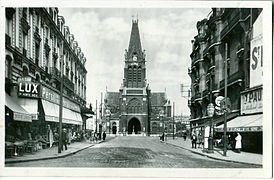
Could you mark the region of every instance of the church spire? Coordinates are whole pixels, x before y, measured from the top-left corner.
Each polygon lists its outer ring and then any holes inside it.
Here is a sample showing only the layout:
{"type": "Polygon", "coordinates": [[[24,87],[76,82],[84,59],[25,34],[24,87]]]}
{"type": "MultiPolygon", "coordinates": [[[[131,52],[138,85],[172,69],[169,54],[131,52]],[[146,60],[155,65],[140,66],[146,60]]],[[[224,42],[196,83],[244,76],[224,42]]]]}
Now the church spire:
{"type": "Polygon", "coordinates": [[[140,37],[138,25],[138,17],[137,15],[137,19],[135,19],[133,18],[132,22],[132,26],[130,38],[128,50],[128,57],[133,57],[131,56],[136,55],[140,57],[142,56],[142,50],[140,37]]]}

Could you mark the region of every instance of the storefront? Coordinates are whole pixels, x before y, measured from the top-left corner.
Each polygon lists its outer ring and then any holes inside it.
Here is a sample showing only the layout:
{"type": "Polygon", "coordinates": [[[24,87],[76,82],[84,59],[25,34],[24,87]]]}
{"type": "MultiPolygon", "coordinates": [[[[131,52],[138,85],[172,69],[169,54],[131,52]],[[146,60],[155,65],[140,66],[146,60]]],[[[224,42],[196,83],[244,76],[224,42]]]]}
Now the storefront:
{"type": "Polygon", "coordinates": [[[13,98],[7,94],[5,94],[5,118],[6,134],[5,139],[8,141],[15,141],[16,139],[27,138],[30,131],[30,126],[32,122],[32,119],[30,114],[21,106],[16,103],[15,100],[11,99],[13,98]]]}
{"type": "MultiPolygon", "coordinates": [[[[233,141],[238,131],[242,137],[242,150],[244,151],[258,153],[262,153],[263,141],[263,125],[262,127],[263,122],[262,91],[262,86],[257,86],[241,93],[241,115],[236,117],[231,120],[227,122],[227,133],[233,141]]],[[[216,133],[223,133],[224,129],[223,123],[215,128],[216,133]]]]}
{"type": "MultiPolygon", "coordinates": [[[[15,132],[19,132],[16,134],[23,134],[25,135],[19,138],[27,139],[35,139],[40,135],[47,138],[49,129],[58,131],[59,123],[59,109],[60,97],[58,92],[36,82],[32,82],[30,77],[24,77],[18,79],[17,86],[14,86],[10,96],[6,93],[6,117],[6,127],[10,127],[12,125],[15,132]]],[[[75,131],[80,131],[82,126],[83,121],[81,115],[80,106],[67,98],[63,96],[63,103],[62,122],[63,126],[75,131]]],[[[7,134],[9,131],[7,128],[7,134]]]]}

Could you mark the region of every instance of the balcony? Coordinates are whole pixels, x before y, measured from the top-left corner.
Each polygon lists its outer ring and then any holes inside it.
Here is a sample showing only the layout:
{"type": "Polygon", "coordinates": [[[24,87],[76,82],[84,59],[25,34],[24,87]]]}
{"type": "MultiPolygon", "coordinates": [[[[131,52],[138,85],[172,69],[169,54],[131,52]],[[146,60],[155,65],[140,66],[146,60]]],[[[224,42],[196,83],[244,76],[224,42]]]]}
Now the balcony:
{"type": "Polygon", "coordinates": [[[41,42],[41,38],[39,32],[39,28],[37,26],[35,27],[34,38],[37,40],[35,41],[41,42]]]}
{"type": "Polygon", "coordinates": [[[208,89],[205,89],[202,93],[203,97],[207,97],[209,93],[208,89]]]}
{"type": "Polygon", "coordinates": [[[35,63],[38,67],[39,65],[39,57],[36,57],[35,59],[35,63]]]}
{"type": "Polygon", "coordinates": [[[23,33],[28,34],[28,29],[29,31],[30,27],[27,21],[27,14],[25,13],[23,13],[23,17],[21,18],[21,22],[23,33]]]}
{"type": "Polygon", "coordinates": [[[26,57],[27,55],[27,51],[24,47],[23,49],[23,56],[26,57]]]}
{"type": "Polygon", "coordinates": [[[45,46],[44,44],[45,50],[45,52],[48,57],[50,51],[51,50],[48,42],[48,38],[46,38],[45,41],[45,46]]]}
{"type": "Polygon", "coordinates": [[[55,67],[51,67],[51,71],[50,71],[52,78],[54,78],[60,80],[61,76],[61,74],[59,70],[55,67]]]}
{"type": "MultiPolygon", "coordinates": [[[[227,80],[227,84],[228,86],[233,85],[233,84],[238,82],[242,82],[244,78],[243,72],[239,72],[241,71],[237,72],[229,76],[228,76],[227,80]]],[[[220,83],[220,87],[223,88],[225,84],[223,83],[225,83],[223,79],[220,83]]]]}
{"type": "Polygon", "coordinates": [[[5,44],[6,46],[10,46],[11,44],[11,37],[7,34],[5,34],[5,44]]]}
{"type": "Polygon", "coordinates": [[[212,48],[216,45],[217,41],[217,38],[215,37],[211,39],[210,38],[210,42],[209,40],[208,43],[206,47],[203,52],[203,56],[206,56],[207,54],[211,49],[212,48]]]}
{"type": "Polygon", "coordinates": [[[227,26],[224,26],[226,27],[222,30],[220,35],[221,39],[222,39],[232,31],[237,25],[240,21],[241,20],[240,15],[241,15],[240,10],[236,9],[234,10],[231,12],[229,12],[231,13],[224,18],[227,18],[227,22],[228,22],[227,26]]]}
{"type": "Polygon", "coordinates": [[[74,91],[74,86],[73,82],[71,82],[69,78],[65,76],[63,76],[64,85],[69,89],[72,91],[74,91]]]}
{"type": "Polygon", "coordinates": [[[58,55],[56,49],[57,48],[54,48],[52,53],[53,57],[55,60],[58,59],[58,55]]]}

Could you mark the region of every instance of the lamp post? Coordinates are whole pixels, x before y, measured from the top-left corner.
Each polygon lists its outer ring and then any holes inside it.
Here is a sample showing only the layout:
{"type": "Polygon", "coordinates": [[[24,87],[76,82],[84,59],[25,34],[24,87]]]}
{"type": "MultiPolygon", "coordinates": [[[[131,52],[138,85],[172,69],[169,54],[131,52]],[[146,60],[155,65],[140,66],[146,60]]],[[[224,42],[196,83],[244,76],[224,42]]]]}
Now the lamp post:
{"type": "Polygon", "coordinates": [[[209,117],[210,117],[210,127],[209,131],[208,146],[208,153],[212,153],[214,152],[213,149],[213,137],[212,132],[213,134],[212,121],[213,117],[215,108],[213,104],[214,103],[210,103],[207,108],[207,112],[209,117]]]}
{"type": "Polygon", "coordinates": [[[111,113],[109,109],[106,109],[106,116],[108,120],[108,122],[109,126],[108,124],[109,128],[108,129],[110,135],[110,117],[111,113]]]}
{"type": "MultiPolygon", "coordinates": [[[[159,113],[160,119],[162,122],[162,129],[163,135],[165,130],[164,120],[163,115],[164,117],[164,111],[162,110],[161,109],[159,113]]],[[[163,140],[164,140],[164,139],[163,138],[163,140]]]]}

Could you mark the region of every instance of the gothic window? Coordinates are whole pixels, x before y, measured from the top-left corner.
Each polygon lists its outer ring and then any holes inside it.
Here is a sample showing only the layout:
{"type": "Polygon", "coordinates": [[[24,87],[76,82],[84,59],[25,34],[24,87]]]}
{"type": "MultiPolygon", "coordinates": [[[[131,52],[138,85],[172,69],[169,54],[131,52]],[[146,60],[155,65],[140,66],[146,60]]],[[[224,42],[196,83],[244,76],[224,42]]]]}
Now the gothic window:
{"type": "Polygon", "coordinates": [[[128,113],[140,113],[142,112],[141,103],[138,99],[134,98],[135,99],[130,100],[128,104],[128,113]]]}
{"type": "Polygon", "coordinates": [[[141,71],[141,67],[138,67],[138,70],[137,75],[138,73],[137,79],[138,83],[138,87],[141,87],[141,81],[142,77],[140,76],[142,76],[141,71]]]}

